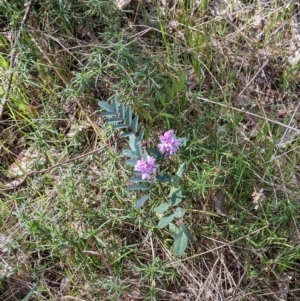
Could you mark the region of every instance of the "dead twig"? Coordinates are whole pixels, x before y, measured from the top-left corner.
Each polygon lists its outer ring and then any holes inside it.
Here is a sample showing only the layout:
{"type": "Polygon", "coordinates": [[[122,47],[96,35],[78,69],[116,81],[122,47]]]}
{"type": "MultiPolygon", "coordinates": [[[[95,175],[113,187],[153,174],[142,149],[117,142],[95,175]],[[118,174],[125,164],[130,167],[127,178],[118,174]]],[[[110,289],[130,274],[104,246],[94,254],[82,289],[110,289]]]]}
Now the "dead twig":
{"type": "Polygon", "coordinates": [[[13,70],[15,66],[15,61],[17,53],[17,48],[21,35],[21,33],[25,25],[29,15],[31,8],[33,4],[34,0],[30,0],[26,5],[27,6],[16,37],[14,43],[12,47],[10,58],[9,75],[8,77],[4,95],[1,101],[0,106],[0,121],[2,118],[5,104],[6,104],[11,87],[13,75],[13,70]]]}

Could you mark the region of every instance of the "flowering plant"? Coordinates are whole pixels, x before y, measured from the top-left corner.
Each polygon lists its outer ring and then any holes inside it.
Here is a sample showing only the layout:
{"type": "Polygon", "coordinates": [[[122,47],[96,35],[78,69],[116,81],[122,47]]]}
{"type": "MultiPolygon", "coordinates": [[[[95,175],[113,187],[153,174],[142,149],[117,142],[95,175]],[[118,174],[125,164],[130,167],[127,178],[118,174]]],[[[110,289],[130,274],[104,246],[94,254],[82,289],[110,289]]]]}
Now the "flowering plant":
{"type": "MultiPolygon", "coordinates": [[[[163,228],[169,225],[169,231],[175,238],[173,247],[176,254],[182,256],[189,242],[192,243],[193,239],[186,225],[182,224],[178,227],[171,222],[175,219],[179,219],[183,217],[185,213],[184,209],[178,206],[181,202],[183,197],[182,188],[179,184],[185,169],[185,163],[181,164],[175,175],[163,174],[160,170],[160,166],[165,158],[169,159],[178,151],[180,147],[185,145],[186,139],[176,137],[173,129],[170,130],[159,136],[159,142],[156,148],[151,147],[147,148],[143,139],[145,131],[144,128],[139,128],[138,123],[138,114],[133,119],[131,108],[119,103],[114,99],[111,104],[100,100],[98,104],[105,112],[101,115],[106,118],[106,122],[115,128],[125,130],[120,136],[122,138],[129,138],[129,145],[130,149],[123,149],[123,155],[129,158],[126,163],[134,168],[134,176],[127,181],[132,184],[124,189],[130,191],[148,191],[153,190],[157,183],[168,182],[171,184],[170,191],[164,202],[159,205],[155,210],[160,219],[158,223],[158,228],[163,228]]],[[[136,208],[140,209],[151,195],[147,194],[140,197],[136,204],[136,208]]]]}

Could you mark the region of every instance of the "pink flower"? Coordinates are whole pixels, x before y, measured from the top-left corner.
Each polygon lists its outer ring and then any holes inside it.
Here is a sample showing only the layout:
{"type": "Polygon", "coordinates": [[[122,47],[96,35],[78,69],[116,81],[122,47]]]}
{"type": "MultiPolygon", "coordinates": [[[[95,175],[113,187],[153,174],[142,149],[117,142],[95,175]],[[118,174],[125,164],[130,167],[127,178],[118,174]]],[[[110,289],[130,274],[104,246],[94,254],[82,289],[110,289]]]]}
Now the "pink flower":
{"type": "Polygon", "coordinates": [[[154,157],[148,156],[146,162],[144,159],[138,160],[134,168],[134,170],[142,173],[142,178],[143,180],[147,179],[151,179],[151,175],[154,175],[156,172],[157,166],[156,168],[155,161],[156,160],[154,157]]]}
{"type": "Polygon", "coordinates": [[[174,134],[174,130],[173,129],[164,133],[164,135],[159,136],[160,142],[157,147],[162,155],[172,155],[177,151],[181,144],[174,134]]]}

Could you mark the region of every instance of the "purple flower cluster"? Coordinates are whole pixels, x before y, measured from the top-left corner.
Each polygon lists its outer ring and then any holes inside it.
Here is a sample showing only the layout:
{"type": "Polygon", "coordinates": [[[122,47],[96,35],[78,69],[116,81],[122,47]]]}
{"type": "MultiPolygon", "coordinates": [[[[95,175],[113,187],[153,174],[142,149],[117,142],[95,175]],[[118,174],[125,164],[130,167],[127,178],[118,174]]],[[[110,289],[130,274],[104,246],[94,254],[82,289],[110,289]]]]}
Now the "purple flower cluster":
{"type": "MultiPolygon", "coordinates": [[[[174,154],[178,149],[181,145],[180,141],[178,140],[174,134],[174,130],[173,129],[164,133],[164,135],[159,136],[160,142],[157,146],[158,149],[161,154],[166,156],[170,156],[174,154]]],[[[134,170],[142,173],[142,178],[143,180],[147,179],[150,180],[151,176],[155,175],[157,170],[157,166],[155,164],[155,158],[151,156],[148,156],[146,160],[142,159],[137,161],[136,166],[135,164],[134,170]]],[[[144,149],[145,144],[143,144],[142,147],[144,149]]]]}
{"type": "Polygon", "coordinates": [[[173,155],[177,151],[181,144],[174,134],[174,130],[173,129],[164,133],[164,135],[159,136],[160,142],[157,147],[162,155],[166,155],[169,156],[173,155]]]}
{"type": "Polygon", "coordinates": [[[142,173],[142,178],[143,180],[147,179],[151,179],[151,175],[154,175],[156,172],[157,166],[156,168],[155,162],[155,158],[148,155],[147,160],[142,159],[137,161],[136,166],[135,164],[134,170],[142,173]]]}

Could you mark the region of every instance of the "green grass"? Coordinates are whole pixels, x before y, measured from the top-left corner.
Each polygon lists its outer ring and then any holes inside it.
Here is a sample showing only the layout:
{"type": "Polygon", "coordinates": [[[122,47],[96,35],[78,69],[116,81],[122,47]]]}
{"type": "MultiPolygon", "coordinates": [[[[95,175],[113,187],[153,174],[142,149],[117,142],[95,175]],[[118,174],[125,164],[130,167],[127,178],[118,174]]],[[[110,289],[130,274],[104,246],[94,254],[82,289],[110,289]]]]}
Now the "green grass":
{"type": "Polygon", "coordinates": [[[34,4],[18,44],[14,69],[10,65],[12,37],[8,33],[18,30],[26,8],[15,1],[0,1],[0,41],[0,96],[5,94],[9,72],[13,72],[12,83],[0,125],[0,251],[2,260],[0,264],[0,300],[173,300],[180,295],[183,300],[274,300],[280,296],[284,300],[297,300],[300,295],[300,263],[299,140],[287,144],[282,148],[277,147],[287,125],[293,129],[299,129],[298,115],[293,115],[298,103],[299,93],[297,66],[287,61],[294,51],[290,41],[296,39],[292,19],[300,8],[274,1],[261,10],[256,0],[252,7],[249,1],[239,1],[240,9],[234,5],[213,9],[209,1],[202,1],[197,8],[188,1],[176,1],[168,8],[155,1],[158,21],[156,27],[146,32],[148,7],[141,5],[139,12],[134,4],[122,12],[105,0],[45,1],[34,4]],[[154,191],[145,205],[138,211],[135,206],[139,194],[124,191],[132,171],[121,154],[128,144],[101,116],[98,100],[111,101],[115,96],[120,103],[131,106],[146,131],[146,136],[155,146],[158,135],[173,127],[178,137],[187,137],[188,143],[167,165],[173,173],[182,162],[188,164],[183,179],[185,222],[191,231],[195,242],[179,257],[173,253],[173,237],[168,228],[158,229],[157,224],[159,219],[154,210],[163,202],[163,195],[169,193],[166,185],[154,191]],[[12,164],[21,165],[26,174],[33,171],[16,189],[5,190],[6,185],[17,179],[12,175],[12,164]],[[215,210],[215,196],[219,190],[224,193],[227,216],[220,216],[215,210]],[[261,188],[263,192],[256,209],[253,200],[261,188]],[[250,103],[243,108],[237,100],[241,95],[250,103]],[[143,21],[146,27],[137,26],[143,21]]]}

